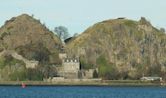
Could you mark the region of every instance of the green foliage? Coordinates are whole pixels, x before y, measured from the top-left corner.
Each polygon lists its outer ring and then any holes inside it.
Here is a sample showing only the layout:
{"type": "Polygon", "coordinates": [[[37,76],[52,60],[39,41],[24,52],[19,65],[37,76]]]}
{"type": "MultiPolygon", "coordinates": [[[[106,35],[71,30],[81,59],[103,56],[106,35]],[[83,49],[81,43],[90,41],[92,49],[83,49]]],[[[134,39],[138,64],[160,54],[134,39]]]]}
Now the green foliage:
{"type": "Polygon", "coordinates": [[[160,76],[162,72],[161,73],[161,68],[160,64],[155,65],[151,66],[149,68],[148,74],[152,76],[160,76]]]}
{"type": "Polygon", "coordinates": [[[2,39],[8,35],[8,33],[7,32],[3,32],[0,36],[0,39],[2,39]]]}
{"type": "Polygon", "coordinates": [[[4,68],[5,66],[5,58],[1,57],[0,60],[0,69],[4,68]]]}
{"type": "Polygon", "coordinates": [[[98,72],[95,70],[93,73],[93,78],[98,78],[98,72]]]}
{"type": "Polygon", "coordinates": [[[0,69],[1,69],[4,71],[1,73],[0,74],[2,74],[2,75],[5,80],[20,81],[28,80],[39,81],[44,79],[42,78],[46,78],[56,76],[57,73],[56,72],[53,68],[52,66],[48,65],[42,65],[34,69],[29,69],[31,68],[26,69],[25,66],[24,62],[21,61],[13,58],[11,55],[7,55],[5,56],[0,58],[0,69]]]}
{"type": "Polygon", "coordinates": [[[8,56],[5,56],[5,64],[11,66],[18,64],[20,65],[24,65],[26,64],[22,61],[18,60],[14,58],[10,55],[6,55],[8,56]]]}
{"type": "Polygon", "coordinates": [[[9,75],[11,76],[9,76],[12,81],[17,81],[15,80],[23,81],[27,79],[27,74],[25,68],[21,70],[16,70],[12,73],[9,75]]]}
{"type": "Polygon", "coordinates": [[[49,57],[50,53],[48,49],[41,43],[37,44],[30,44],[23,46],[20,47],[16,49],[17,52],[22,55],[26,58],[30,60],[36,60],[40,62],[40,64],[47,64],[49,61],[49,57]]]}
{"type": "Polygon", "coordinates": [[[38,81],[43,80],[43,75],[40,70],[36,69],[32,69],[30,68],[28,69],[27,70],[27,79],[30,80],[37,80],[38,81]]]}
{"type": "Polygon", "coordinates": [[[43,75],[40,70],[36,69],[27,68],[29,69],[23,68],[25,69],[17,70],[16,70],[10,74],[9,78],[14,81],[19,80],[19,81],[30,80],[31,82],[31,80],[35,81],[39,81],[43,80],[43,75]]]}
{"type": "Polygon", "coordinates": [[[106,60],[104,56],[100,56],[97,60],[97,63],[99,67],[99,76],[103,78],[104,79],[116,79],[117,73],[117,71],[114,64],[110,63],[106,60]]]}
{"type": "Polygon", "coordinates": [[[10,55],[7,55],[3,57],[0,57],[0,69],[2,69],[6,66],[12,66],[17,64],[21,65],[25,65],[26,64],[22,61],[18,60],[14,58],[10,55]]]}
{"type": "Polygon", "coordinates": [[[108,63],[108,61],[106,60],[104,55],[100,56],[97,60],[97,64],[102,65],[107,65],[108,63]]]}
{"type": "Polygon", "coordinates": [[[6,77],[4,78],[8,80],[12,80],[14,81],[18,80],[22,81],[27,79],[26,78],[25,63],[22,61],[18,60],[14,58],[10,55],[5,55],[4,57],[0,57],[0,69],[2,69],[3,73],[1,73],[3,77],[6,77]]]}
{"type": "Polygon", "coordinates": [[[89,69],[93,68],[93,65],[88,63],[87,62],[85,58],[86,57],[80,57],[80,64],[82,69],[89,69]]]}
{"type": "Polygon", "coordinates": [[[126,20],[125,23],[127,26],[134,27],[136,26],[136,22],[131,20],[126,20]]]}

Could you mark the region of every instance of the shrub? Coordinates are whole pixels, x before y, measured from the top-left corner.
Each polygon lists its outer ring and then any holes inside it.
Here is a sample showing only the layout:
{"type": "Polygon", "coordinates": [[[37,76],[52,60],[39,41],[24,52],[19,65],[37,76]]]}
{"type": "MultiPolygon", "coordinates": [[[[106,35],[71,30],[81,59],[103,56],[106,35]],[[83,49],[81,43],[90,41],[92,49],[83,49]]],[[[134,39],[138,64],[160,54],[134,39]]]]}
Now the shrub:
{"type": "Polygon", "coordinates": [[[84,57],[80,57],[80,61],[81,69],[89,69],[93,68],[93,65],[86,62],[86,58],[84,57]]]}
{"type": "Polygon", "coordinates": [[[40,62],[40,64],[47,64],[49,61],[49,57],[50,53],[48,49],[41,43],[36,44],[38,43],[34,44],[30,44],[23,46],[17,48],[16,51],[24,57],[30,60],[36,60],[40,62]]]}
{"type": "Polygon", "coordinates": [[[0,69],[3,69],[5,66],[5,60],[2,56],[0,59],[0,69]]]}
{"type": "Polygon", "coordinates": [[[114,64],[113,63],[109,63],[105,58],[104,56],[101,56],[97,59],[97,63],[99,67],[99,76],[103,78],[104,79],[116,79],[117,74],[117,70],[114,64]]]}
{"type": "Polygon", "coordinates": [[[2,69],[6,66],[12,66],[18,64],[24,66],[26,64],[22,61],[18,60],[14,58],[10,55],[7,55],[3,57],[0,57],[0,69],[2,69]]]}
{"type": "Polygon", "coordinates": [[[29,68],[30,69],[27,69],[26,73],[27,75],[27,79],[30,80],[37,80],[38,81],[43,80],[43,75],[40,70],[36,69],[33,69],[29,68]]]}
{"type": "Polygon", "coordinates": [[[25,70],[25,68],[21,70],[16,70],[12,73],[9,75],[11,76],[9,76],[12,81],[17,81],[15,80],[23,81],[27,79],[27,74],[25,70]]]}

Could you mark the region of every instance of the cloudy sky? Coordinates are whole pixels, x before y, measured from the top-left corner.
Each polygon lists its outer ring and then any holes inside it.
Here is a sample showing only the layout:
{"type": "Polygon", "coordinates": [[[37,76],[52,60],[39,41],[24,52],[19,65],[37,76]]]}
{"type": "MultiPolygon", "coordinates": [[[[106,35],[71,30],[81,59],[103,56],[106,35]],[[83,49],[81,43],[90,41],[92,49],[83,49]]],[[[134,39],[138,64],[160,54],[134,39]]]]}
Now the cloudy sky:
{"type": "Polygon", "coordinates": [[[4,23],[6,19],[7,20],[14,16],[17,16],[23,13],[26,13],[30,15],[34,14],[34,17],[41,20],[42,22],[46,24],[47,27],[52,30],[57,26],[61,25],[66,26],[71,34],[83,32],[86,28],[94,24],[94,23],[109,19],[120,17],[125,17],[130,19],[139,20],[141,16],[143,16],[147,18],[153,25],[159,28],[162,27],[166,28],[166,4],[164,0],[0,0],[0,13],[1,11],[0,20],[0,25],[1,27],[4,23]]]}

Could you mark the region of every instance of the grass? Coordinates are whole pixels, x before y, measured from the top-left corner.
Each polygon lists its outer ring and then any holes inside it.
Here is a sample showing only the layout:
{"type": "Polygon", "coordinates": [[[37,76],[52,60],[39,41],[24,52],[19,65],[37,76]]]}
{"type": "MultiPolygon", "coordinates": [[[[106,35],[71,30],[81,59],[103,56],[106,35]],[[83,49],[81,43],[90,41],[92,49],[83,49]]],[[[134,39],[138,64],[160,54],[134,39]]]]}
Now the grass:
{"type": "Polygon", "coordinates": [[[125,21],[125,25],[126,25],[130,27],[136,27],[137,23],[136,21],[128,20],[125,21]]]}

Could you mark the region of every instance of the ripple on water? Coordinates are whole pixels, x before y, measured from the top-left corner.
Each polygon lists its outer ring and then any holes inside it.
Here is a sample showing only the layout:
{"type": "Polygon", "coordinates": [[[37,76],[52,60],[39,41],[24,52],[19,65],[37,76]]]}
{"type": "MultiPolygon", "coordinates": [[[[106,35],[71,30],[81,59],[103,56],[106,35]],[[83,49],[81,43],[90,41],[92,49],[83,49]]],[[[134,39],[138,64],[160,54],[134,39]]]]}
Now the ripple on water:
{"type": "Polygon", "coordinates": [[[164,87],[115,87],[107,86],[109,87],[103,86],[64,86],[28,86],[28,87],[24,89],[19,86],[0,86],[0,98],[166,98],[166,88],[164,87]]]}

